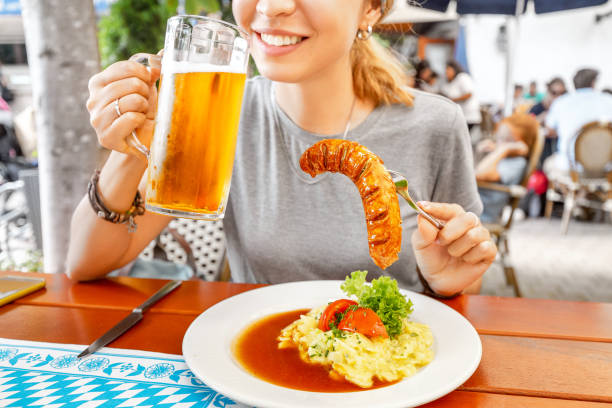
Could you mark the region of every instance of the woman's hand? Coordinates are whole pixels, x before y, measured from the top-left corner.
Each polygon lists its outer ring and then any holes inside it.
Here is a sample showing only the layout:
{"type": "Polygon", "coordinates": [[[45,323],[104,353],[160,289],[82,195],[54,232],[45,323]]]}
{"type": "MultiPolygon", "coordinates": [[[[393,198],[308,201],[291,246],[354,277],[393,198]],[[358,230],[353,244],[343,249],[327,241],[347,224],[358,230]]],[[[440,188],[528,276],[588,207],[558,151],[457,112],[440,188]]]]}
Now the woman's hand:
{"type": "Polygon", "coordinates": [[[149,146],[153,133],[157,102],[157,91],[155,83],[159,76],[159,70],[154,69],[150,71],[143,65],[134,61],[119,61],[92,77],[89,82],[89,90],[90,94],[87,104],[91,124],[95,130],[100,144],[105,148],[124,153],[129,153],[142,158],[142,154],[126,142],[126,138],[135,130],[139,139],[144,145],[149,146]],[[118,101],[120,114],[119,116],[114,101],[118,101]]]}
{"type": "Polygon", "coordinates": [[[462,291],[482,276],[494,260],[497,253],[497,248],[491,239],[488,231],[480,222],[479,218],[473,213],[464,211],[461,206],[454,204],[419,202],[420,206],[431,215],[446,222],[445,227],[439,230],[423,217],[418,215],[418,227],[412,235],[412,244],[421,273],[435,292],[444,295],[451,295],[462,291]]]}
{"type": "Polygon", "coordinates": [[[489,139],[484,139],[477,143],[476,150],[479,153],[489,153],[495,150],[496,146],[496,144],[493,140],[489,139]]]}

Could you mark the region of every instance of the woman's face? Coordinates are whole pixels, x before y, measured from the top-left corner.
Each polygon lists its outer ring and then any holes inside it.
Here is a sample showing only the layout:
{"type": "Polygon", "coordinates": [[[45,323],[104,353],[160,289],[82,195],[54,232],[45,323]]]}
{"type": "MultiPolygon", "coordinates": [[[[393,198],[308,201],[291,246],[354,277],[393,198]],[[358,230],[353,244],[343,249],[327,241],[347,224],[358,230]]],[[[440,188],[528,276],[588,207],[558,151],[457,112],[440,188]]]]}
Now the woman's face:
{"type": "Polygon", "coordinates": [[[296,83],[311,78],[336,62],[348,61],[349,52],[358,29],[366,29],[368,24],[373,24],[377,19],[374,14],[380,15],[380,10],[371,10],[369,0],[234,0],[233,11],[237,23],[251,35],[251,52],[261,74],[275,81],[296,83]]]}
{"type": "Polygon", "coordinates": [[[452,81],[454,78],[456,73],[452,66],[447,66],[445,72],[446,76],[448,81],[452,81]]]}
{"type": "Polygon", "coordinates": [[[424,68],[420,73],[420,79],[421,79],[428,82],[431,77],[433,72],[430,68],[424,68]]]}

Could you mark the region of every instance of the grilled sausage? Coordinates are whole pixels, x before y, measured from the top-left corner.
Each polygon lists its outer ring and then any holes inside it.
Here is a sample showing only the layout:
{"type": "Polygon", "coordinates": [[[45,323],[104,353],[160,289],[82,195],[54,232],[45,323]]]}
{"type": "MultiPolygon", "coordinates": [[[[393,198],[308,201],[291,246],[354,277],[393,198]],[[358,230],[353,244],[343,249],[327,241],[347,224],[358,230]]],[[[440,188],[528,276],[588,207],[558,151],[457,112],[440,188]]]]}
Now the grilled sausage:
{"type": "Polygon", "coordinates": [[[325,139],[314,144],[303,153],[300,159],[300,168],[313,177],[327,171],[341,173],[349,177],[358,188],[363,203],[368,235],[369,252],[372,259],[381,269],[385,269],[398,259],[398,254],[401,248],[401,220],[398,200],[392,179],[384,167],[381,159],[363,146],[355,142],[337,139],[325,139]]]}

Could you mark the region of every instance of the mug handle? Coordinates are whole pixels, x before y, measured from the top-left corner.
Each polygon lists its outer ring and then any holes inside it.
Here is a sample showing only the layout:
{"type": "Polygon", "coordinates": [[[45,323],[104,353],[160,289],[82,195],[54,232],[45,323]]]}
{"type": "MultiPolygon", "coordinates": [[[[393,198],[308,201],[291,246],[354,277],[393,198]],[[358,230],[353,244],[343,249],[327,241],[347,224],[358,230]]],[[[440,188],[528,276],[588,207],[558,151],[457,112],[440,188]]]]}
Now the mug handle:
{"type": "MultiPolygon", "coordinates": [[[[149,71],[156,70],[161,71],[161,62],[163,53],[163,49],[156,55],[145,53],[138,53],[131,56],[128,60],[137,62],[145,66],[149,71]]],[[[150,151],[138,138],[135,131],[132,131],[131,134],[127,138],[126,142],[145,156],[148,162],[150,156],[150,151]]]]}

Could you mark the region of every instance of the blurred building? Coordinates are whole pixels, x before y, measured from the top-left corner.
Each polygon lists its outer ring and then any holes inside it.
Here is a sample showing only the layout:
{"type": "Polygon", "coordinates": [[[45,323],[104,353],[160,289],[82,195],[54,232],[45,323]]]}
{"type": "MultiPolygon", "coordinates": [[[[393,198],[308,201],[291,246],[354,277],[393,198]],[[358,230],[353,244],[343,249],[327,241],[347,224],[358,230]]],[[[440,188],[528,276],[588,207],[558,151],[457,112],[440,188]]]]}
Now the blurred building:
{"type": "MultiPolygon", "coordinates": [[[[561,76],[572,90],[572,77],[578,69],[586,67],[597,68],[601,73],[598,82],[599,88],[612,87],[612,54],[610,46],[612,42],[612,17],[605,18],[612,10],[612,4],[588,8],[536,15],[530,3],[527,12],[520,19],[514,73],[514,82],[527,86],[533,79],[537,82],[540,91],[545,91],[545,83],[555,76],[561,76]]],[[[467,52],[471,71],[483,101],[492,102],[501,102],[504,96],[498,84],[503,83],[504,71],[505,17],[501,16],[462,16],[462,23],[466,26],[467,52]]]]}
{"type": "MultiPolygon", "coordinates": [[[[0,0],[0,64],[1,62],[0,70],[9,87],[15,93],[15,99],[11,104],[12,109],[15,114],[20,112],[32,103],[31,96],[31,82],[28,67],[23,23],[21,15],[21,6],[19,0],[0,0]]],[[[103,15],[108,12],[110,6],[115,0],[92,0],[98,16],[103,15]]]]}

